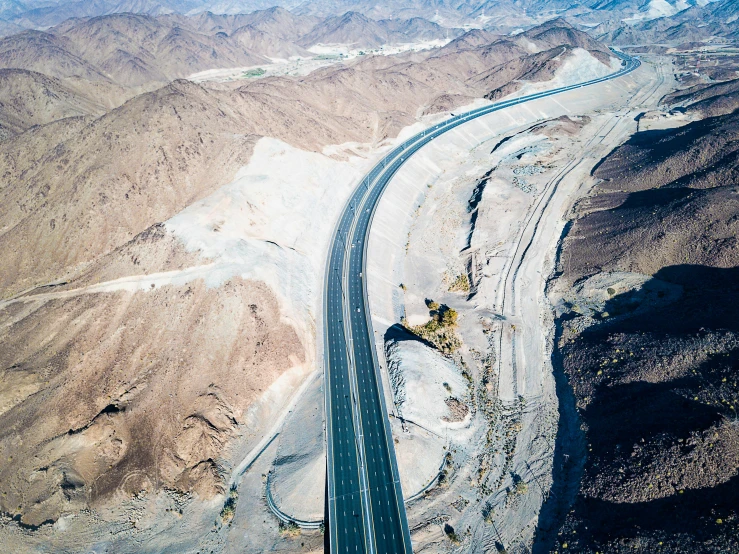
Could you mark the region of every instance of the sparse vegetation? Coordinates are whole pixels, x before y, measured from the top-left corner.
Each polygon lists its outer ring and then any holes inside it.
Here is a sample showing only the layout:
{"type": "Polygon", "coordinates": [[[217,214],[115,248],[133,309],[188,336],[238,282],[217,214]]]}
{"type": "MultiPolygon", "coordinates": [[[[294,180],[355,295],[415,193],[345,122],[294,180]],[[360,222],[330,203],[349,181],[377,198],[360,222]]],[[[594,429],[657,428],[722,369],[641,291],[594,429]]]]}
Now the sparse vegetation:
{"type": "Polygon", "coordinates": [[[427,300],[426,304],[429,309],[429,314],[431,318],[426,324],[415,326],[409,326],[406,320],[402,318],[401,322],[408,330],[431,343],[442,352],[449,354],[457,350],[461,345],[461,340],[456,333],[455,328],[457,325],[458,313],[453,309],[445,305],[441,305],[433,300],[427,300]]]}
{"type": "Polygon", "coordinates": [[[449,292],[462,292],[469,293],[471,289],[470,283],[469,279],[467,275],[463,273],[456,277],[448,289],[449,292]]]}
{"type": "Polygon", "coordinates": [[[281,535],[287,537],[292,538],[296,537],[300,535],[300,529],[298,525],[293,521],[289,521],[286,523],[281,521],[279,525],[279,531],[281,535]]]}
{"type": "Polygon", "coordinates": [[[230,487],[228,496],[220,513],[221,520],[223,525],[230,524],[234,516],[236,507],[236,502],[238,498],[238,492],[235,484],[230,487]]]}
{"type": "Polygon", "coordinates": [[[254,68],[256,69],[252,69],[245,71],[242,75],[242,77],[247,78],[251,78],[263,76],[266,72],[267,71],[261,68],[254,68]]]}
{"type": "Polygon", "coordinates": [[[447,523],[445,523],[444,527],[444,531],[447,536],[452,543],[456,545],[461,543],[461,539],[457,534],[452,526],[447,523]]]}
{"type": "Polygon", "coordinates": [[[441,314],[441,322],[443,326],[448,327],[454,327],[457,325],[458,313],[453,308],[449,308],[444,310],[441,314]]]}

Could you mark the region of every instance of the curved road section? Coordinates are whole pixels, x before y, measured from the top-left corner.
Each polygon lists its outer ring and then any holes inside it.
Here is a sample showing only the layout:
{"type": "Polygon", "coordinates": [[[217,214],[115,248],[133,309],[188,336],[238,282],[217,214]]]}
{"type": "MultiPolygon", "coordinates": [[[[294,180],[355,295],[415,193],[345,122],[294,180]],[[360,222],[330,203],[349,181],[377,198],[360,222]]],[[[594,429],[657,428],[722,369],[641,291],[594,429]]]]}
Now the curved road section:
{"type": "Polygon", "coordinates": [[[614,51],[622,61],[622,68],[617,72],[601,78],[497,103],[457,115],[410,138],[392,150],[363,179],[348,201],[337,224],[330,250],[326,272],[324,298],[324,337],[327,452],[328,524],[330,551],[335,554],[364,553],[411,553],[412,549],[392,437],[383,394],[378,360],[374,343],[364,275],[370,225],[380,198],[389,181],[408,158],[434,138],[470,120],[514,105],[620,77],[636,69],[641,64],[638,60],[614,51]]]}

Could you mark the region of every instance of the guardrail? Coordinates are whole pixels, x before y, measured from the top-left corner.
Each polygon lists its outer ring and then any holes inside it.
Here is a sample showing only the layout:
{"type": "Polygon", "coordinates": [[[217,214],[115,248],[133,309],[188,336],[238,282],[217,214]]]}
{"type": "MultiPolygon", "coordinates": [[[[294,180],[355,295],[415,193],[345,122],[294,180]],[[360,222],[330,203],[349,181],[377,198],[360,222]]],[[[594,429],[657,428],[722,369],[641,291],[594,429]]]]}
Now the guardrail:
{"type": "Polygon", "coordinates": [[[406,505],[422,496],[435,485],[437,484],[442,474],[447,463],[447,452],[443,457],[442,462],[437,473],[429,482],[429,483],[420,490],[403,501],[406,505]]]}
{"type": "Polygon", "coordinates": [[[265,494],[268,506],[274,515],[282,522],[287,525],[296,525],[302,529],[320,529],[324,524],[324,520],[314,521],[309,521],[303,520],[290,516],[281,510],[274,501],[271,491],[271,480],[272,470],[267,474],[266,485],[266,494],[265,494]]]}

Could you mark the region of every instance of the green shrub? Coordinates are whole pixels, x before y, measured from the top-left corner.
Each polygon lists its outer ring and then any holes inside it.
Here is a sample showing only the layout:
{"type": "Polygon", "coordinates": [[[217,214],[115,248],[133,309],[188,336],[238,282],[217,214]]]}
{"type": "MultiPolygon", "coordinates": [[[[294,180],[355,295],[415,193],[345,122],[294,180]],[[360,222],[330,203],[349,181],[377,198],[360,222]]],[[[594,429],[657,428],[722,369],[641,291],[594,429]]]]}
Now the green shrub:
{"type": "Polygon", "coordinates": [[[251,69],[244,72],[242,76],[247,78],[258,77],[263,76],[266,72],[267,71],[261,68],[254,68],[256,69],[251,69]]]}
{"type": "Polygon", "coordinates": [[[401,324],[407,329],[418,336],[431,343],[444,353],[451,353],[461,347],[461,341],[455,331],[457,323],[458,313],[453,309],[445,305],[440,304],[431,300],[427,300],[427,306],[429,307],[431,318],[428,322],[422,325],[410,326],[405,318],[401,318],[401,324]]]}
{"type": "Polygon", "coordinates": [[[228,497],[225,502],[220,514],[221,519],[224,525],[229,524],[232,520],[234,516],[236,507],[236,502],[238,498],[238,492],[235,484],[230,488],[228,497]]]}
{"type": "Polygon", "coordinates": [[[289,521],[285,523],[281,521],[279,525],[279,531],[281,535],[288,537],[295,537],[300,535],[300,529],[298,525],[293,521],[289,521]]]}
{"type": "Polygon", "coordinates": [[[448,290],[450,292],[469,292],[471,289],[469,278],[466,274],[460,274],[449,287],[448,290]]]}
{"type": "Polygon", "coordinates": [[[453,327],[457,325],[458,314],[455,309],[450,308],[446,308],[448,309],[444,310],[441,316],[441,322],[443,326],[448,327],[453,327]]]}

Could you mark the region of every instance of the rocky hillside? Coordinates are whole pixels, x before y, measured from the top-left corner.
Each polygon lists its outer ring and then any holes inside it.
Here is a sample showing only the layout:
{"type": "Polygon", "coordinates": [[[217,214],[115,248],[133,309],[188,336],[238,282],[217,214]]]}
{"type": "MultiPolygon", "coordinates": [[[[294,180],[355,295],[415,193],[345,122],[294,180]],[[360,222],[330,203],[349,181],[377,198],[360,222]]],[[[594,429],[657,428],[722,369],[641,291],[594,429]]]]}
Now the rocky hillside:
{"type": "Polygon", "coordinates": [[[579,480],[579,491],[557,535],[548,535],[547,546],[572,552],[706,552],[729,552],[738,549],[739,514],[734,500],[739,492],[739,434],[737,424],[739,349],[739,285],[737,237],[739,233],[739,114],[733,113],[696,122],[675,130],[641,132],[604,159],[594,174],[600,180],[590,196],[578,203],[559,257],[559,275],[550,292],[559,307],[557,360],[569,381],[580,418],[581,435],[559,437],[561,464],[554,485],[562,493],[579,480]]]}
{"type": "Polygon", "coordinates": [[[57,79],[35,72],[16,69],[1,69],[0,74],[0,141],[27,130],[31,127],[70,117],[86,115],[101,115],[106,111],[104,107],[93,100],[81,95],[57,79]]]}
{"type": "MultiPolygon", "coordinates": [[[[448,27],[483,27],[508,32],[537,25],[558,16],[565,16],[589,28],[607,22],[608,29],[601,27],[601,32],[612,31],[685,14],[691,14],[683,21],[695,20],[690,28],[701,35],[701,21],[696,21],[701,15],[709,12],[717,18],[723,17],[727,27],[731,22],[732,11],[714,9],[700,0],[604,0],[581,3],[562,0],[314,0],[309,2],[301,0],[96,0],[92,3],[75,0],[25,0],[0,3],[0,36],[23,29],[46,29],[71,18],[86,18],[125,12],[155,16],[188,15],[207,16],[211,14],[242,17],[256,11],[266,12],[276,8],[303,18],[315,18],[319,20],[339,18],[348,12],[354,12],[375,22],[386,20],[409,20],[420,18],[448,27]]],[[[730,6],[731,0],[724,2],[730,6]]]]}
{"type": "Polygon", "coordinates": [[[458,36],[462,31],[458,29],[444,29],[437,24],[422,18],[414,18],[407,20],[388,19],[376,21],[356,12],[348,12],[342,15],[327,18],[318,24],[307,34],[300,39],[300,44],[307,47],[317,44],[345,44],[358,48],[375,48],[383,45],[424,40],[435,40],[458,36]]]}
{"type": "Polygon", "coordinates": [[[276,77],[246,81],[239,87],[198,85],[181,79],[129,99],[114,109],[99,101],[141,79],[167,78],[168,72],[186,71],[188,49],[235,41],[244,20],[202,17],[202,31],[175,26],[176,19],[124,15],[70,22],[48,32],[29,32],[3,41],[12,64],[27,63],[52,75],[10,68],[0,73],[0,116],[8,135],[0,144],[0,250],[3,254],[0,288],[0,449],[1,513],[33,527],[86,507],[108,507],[143,491],[177,490],[206,500],[222,490],[229,470],[228,454],[236,436],[244,435],[245,413],[278,378],[293,367],[312,364],[312,334],[285,317],[279,289],[235,275],[214,287],[186,275],[206,270],[211,260],[186,249],[162,224],[231,181],[248,160],[259,137],[272,137],[307,151],[320,152],[329,144],[379,143],[415,121],[419,113],[464,105],[490,91],[473,77],[511,60],[531,56],[537,39],[481,41],[478,32],[465,44],[397,58],[377,56],[327,67],[303,77],[276,77]],[[142,62],[118,64],[114,43],[142,62]],[[81,82],[97,86],[95,97],[81,93],[81,82]],[[25,40],[35,41],[42,53],[24,48],[25,40]]]}
{"type": "Polygon", "coordinates": [[[664,103],[672,107],[678,106],[690,113],[695,113],[701,118],[727,114],[731,113],[739,108],[739,79],[717,83],[696,85],[687,89],[681,90],[669,95],[663,99],[664,103]]]}
{"type": "MultiPolygon", "coordinates": [[[[366,58],[352,65],[326,68],[299,79],[285,77],[251,81],[235,91],[215,90],[181,81],[133,99],[98,119],[76,118],[63,126],[41,127],[12,139],[0,147],[0,165],[12,184],[3,188],[2,218],[10,231],[0,236],[7,253],[8,270],[0,278],[4,297],[63,276],[72,268],[116,247],[155,223],[164,220],[224,182],[244,163],[255,136],[272,136],[309,150],[348,141],[376,141],[395,135],[403,127],[414,122],[418,108],[428,111],[466,103],[489,92],[491,85],[475,76],[500,63],[532,64],[542,55],[552,57],[551,51],[529,55],[519,45],[503,40],[461,52],[457,46],[437,51],[430,59],[403,63],[384,58],[366,58]],[[129,207],[122,213],[118,208],[120,201],[129,207]],[[105,225],[107,233],[94,231],[105,225]],[[31,201],[27,191],[36,191],[31,201]],[[97,189],[105,182],[105,193],[97,189]]],[[[524,77],[521,73],[496,70],[496,85],[524,77]]],[[[77,101],[78,111],[88,105],[77,101]]],[[[93,113],[90,109],[69,115],[93,113]]],[[[530,78],[549,78],[541,73],[530,78]]]]}
{"type": "Polygon", "coordinates": [[[684,8],[641,20],[631,21],[626,24],[622,22],[603,24],[592,33],[607,44],[623,45],[656,44],[677,44],[708,39],[714,37],[735,40],[739,39],[739,32],[736,23],[739,12],[739,6],[735,0],[718,0],[714,2],[703,3],[696,2],[684,8]]]}
{"type": "Polygon", "coordinates": [[[564,19],[560,18],[555,18],[541,25],[528,30],[522,36],[534,42],[540,50],[549,49],[564,45],[582,49],[590,52],[598,59],[606,64],[612,55],[603,42],[599,42],[591,38],[588,34],[576,29],[568,22],[564,19]]]}
{"type": "Polygon", "coordinates": [[[117,14],[85,20],[71,20],[48,32],[31,31],[0,40],[0,58],[2,66],[35,70],[59,78],[80,76],[88,80],[107,80],[126,86],[133,87],[155,82],[162,83],[208,68],[256,65],[267,60],[258,55],[247,52],[239,42],[227,36],[198,33],[185,28],[169,25],[149,16],[128,14],[117,14]]]}
{"type": "MultiPolygon", "coordinates": [[[[202,278],[213,260],[184,247],[163,223],[225,186],[248,161],[260,137],[274,137],[304,150],[320,152],[328,145],[351,143],[376,145],[417,120],[419,113],[450,109],[480,98],[491,89],[475,77],[516,59],[535,59],[550,43],[527,35],[512,41],[475,33],[452,47],[397,57],[367,57],[321,69],[306,76],[244,80],[240,86],[198,85],[181,79],[129,99],[113,109],[97,101],[125,81],[133,94],[128,74],[102,71],[112,47],[100,38],[108,33],[143,61],[146,52],[164,52],[161,60],[179,60],[160,48],[159,28],[175,28],[161,19],[141,18],[142,30],[129,34],[116,16],[97,35],[91,19],[36,35],[88,73],[99,94],[87,97],[78,85],[84,78],[71,73],[63,79],[16,69],[7,69],[0,112],[11,131],[0,144],[0,252],[4,253],[0,281],[0,472],[2,528],[31,535],[19,525],[38,527],[38,540],[64,526],[67,516],[91,507],[107,518],[113,506],[167,492],[219,512],[214,496],[223,491],[234,465],[233,444],[258,432],[252,411],[275,383],[296,367],[312,367],[313,328],[304,329],[287,316],[280,288],[237,275],[215,284],[202,278]]],[[[231,41],[252,25],[238,19],[203,18],[203,33],[226,33],[231,41]]],[[[252,225],[260,199],[243,195],[243,226],[252,225]]],[[[209,235],[228,234],[216,222],[206,230],[209,235]]],[[[235,251],[248,242],[239,234],[233,238],[235,251]]],[[[450,417],[458,417],[463,406],[455,404],[450,417]]],[[[291,250],[287,246],[271,243],[273,250],[291,250]]]]}
{"type": "Polygon", "coordinates": [[[156,17],[142,14],[121,13],[82,19],[71,19],[44,31],[27,31],[0,39],[0,68],[15,68],[31,70],[62,79],[75,77],[94,82],[105,82],[127,87],[136,87],[138,91],[204,70],[218,68],[245,67],[271,63],[269,58],[314,57],[305,49],[319,43],[343,44],[359,48],[372,48],[383,45],[440,39],[457,36],[462,32],[457,29],[445,29],[424,19],[373,21],[353,12],[323,20],[309,16],[297,16],[279,7],[243,15],[225,16],[206,13],[189,17],[173,14],[156,17]]]}

